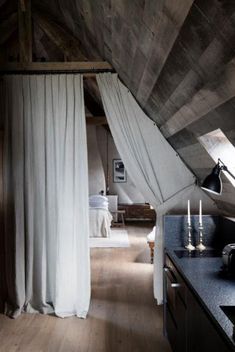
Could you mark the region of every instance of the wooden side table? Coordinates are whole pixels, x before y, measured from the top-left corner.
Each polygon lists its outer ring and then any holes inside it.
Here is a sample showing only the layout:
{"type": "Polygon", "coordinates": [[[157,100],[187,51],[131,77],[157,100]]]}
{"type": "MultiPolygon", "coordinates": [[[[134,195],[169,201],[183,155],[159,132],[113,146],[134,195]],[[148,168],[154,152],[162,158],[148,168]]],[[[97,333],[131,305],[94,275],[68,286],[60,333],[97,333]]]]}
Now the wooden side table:
{"type": "Polygon", "coordinates": [[[108,207],[110,212],[113,216],[114,222],[117,222],[118,220],[117,214],[118,206],[118,196],[116,195],[106,195],[106,196],[108,199],[108,207]]]}
{"type": "Polygon", "coordinates": [[[125,211],[125,220],[132,221],[147,221],[156,222],[156,213],[154,209],[151,209],[149,204],[120,204],[118,205],[118,209],[126,210],[125,211]]]}
{"type": "Polygon", "coordinates": [[[148,243],[150,250],[150,260],[151,264],[153,264],[154,258],[154,250],[155,242],[153,241],[148,241],[148,243]]]}

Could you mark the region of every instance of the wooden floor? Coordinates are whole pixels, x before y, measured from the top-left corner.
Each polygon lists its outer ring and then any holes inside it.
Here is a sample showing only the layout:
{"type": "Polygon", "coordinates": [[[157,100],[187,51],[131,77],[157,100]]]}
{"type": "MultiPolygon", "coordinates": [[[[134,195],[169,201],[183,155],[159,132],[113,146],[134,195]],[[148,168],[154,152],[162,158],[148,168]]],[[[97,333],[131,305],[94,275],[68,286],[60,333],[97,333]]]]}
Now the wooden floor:
{"type": "Polygon", "coordinates": [[[104,249],[100,248],[91,250],[92,266],[92,299],[89,314],[86,320],[71,318],[62,319],[52,316],[36,314],[23,314],[15,321],[0,314],[0,351],[9,352],[16,351],[29,352],[42,352],[46,351],[53,352],[69,352],[73,351],[84,352],[170,352],[169,346],[162,334],[162,307],[157,307],[153,299],[152,288],[153,267],[150,263],[149,251],[146,241],[146,235],[150,229],[143,225],[139,227],[133,225],[127,227],[131,244],[131,248],[104,249]]]}

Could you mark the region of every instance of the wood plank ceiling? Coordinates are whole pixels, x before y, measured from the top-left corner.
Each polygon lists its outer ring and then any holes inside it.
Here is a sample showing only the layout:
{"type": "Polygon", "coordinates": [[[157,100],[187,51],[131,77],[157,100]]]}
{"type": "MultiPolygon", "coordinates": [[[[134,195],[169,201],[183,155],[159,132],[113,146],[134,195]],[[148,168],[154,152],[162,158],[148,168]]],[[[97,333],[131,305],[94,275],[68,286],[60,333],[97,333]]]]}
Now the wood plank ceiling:
{"type": "MultiPolygon", "coordinates": [[[[70,60],[81,55],[89,59],[106,60],[111,64],[145,111],[157,124],[166,138],[200,181],[207,175],[214,162],[196,138],[215,129],[220,128],[235,146],[235,0],[99,0],[32,0],[34,27],[34,57],[42,55],[48,61],[61,60],[61,49],[63,49],[63,59],[70,60]],[[56,42],[53,29],[43,23],[45,16],[50,19],[49,23],[56,23],[57,27],[70,34],[70,41],[56,42]]],[[[213,197],[221,210],[225,213],[235,216],[235,192],[233,187],[223,176],[224,190],[222,197],[213,197]]],[[[95,99],[98,105],[100,101],[94,81],[90,90],[87,86],[90,95],[95,99]]],[[[6,35],[11,37],[11,25],[5,23],[6,35]]],[[[13,13],[9,20],[13,27],[15,19],[13,13]]]]}

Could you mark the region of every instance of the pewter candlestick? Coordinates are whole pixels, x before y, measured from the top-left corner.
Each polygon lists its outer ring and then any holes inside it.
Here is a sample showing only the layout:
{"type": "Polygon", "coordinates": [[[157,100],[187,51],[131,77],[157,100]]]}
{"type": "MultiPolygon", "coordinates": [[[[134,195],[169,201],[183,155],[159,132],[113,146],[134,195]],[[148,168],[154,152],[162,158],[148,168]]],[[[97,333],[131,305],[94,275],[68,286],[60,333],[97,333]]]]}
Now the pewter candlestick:
{"type": "Polygon", "coordinates": [[[184,247],[190,251],[195,250],[195,247],[192,245],[191,240],[191,230],[192,228],[190,223],[188,223],[188,244],[184,247]]]}
{"type": "Polygon", "coordinates": [[[203,228],[202,224],[199,224],[199,244],[195,247],[200,251],[202,251],[206,249],[206,247],[203,243],[203,235],[202,230],[203,232],[203,228]]]}

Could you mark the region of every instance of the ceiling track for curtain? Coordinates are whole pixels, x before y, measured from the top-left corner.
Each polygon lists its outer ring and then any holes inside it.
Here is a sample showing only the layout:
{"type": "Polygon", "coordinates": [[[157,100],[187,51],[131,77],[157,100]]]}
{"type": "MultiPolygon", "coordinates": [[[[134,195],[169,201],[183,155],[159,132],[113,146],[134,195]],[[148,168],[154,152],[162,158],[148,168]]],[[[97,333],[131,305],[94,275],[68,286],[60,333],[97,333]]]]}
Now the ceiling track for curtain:
{"type": "Polygon", "coordinates": [[[1,71],[0,69],[0,75],[31,75],[52,74],[50,75],[57,74],[82,74],[83,76],[83,78],[90,78],[94,77],[95,78],[97,73],[114,72],[113,70],[108,70],[110,71],[104,70],[96,70],[88,72],[87,71],[77,70],[49,70],[51,71],[46,70],[42,70],[38,71],[39,70],[29,71],[24,71],[26,70],[18,71],[1,71]]]}
{"type": "Polygon", "coordinates": [[[91,62],[85,61],[83,62],[34,62],[28,63],[24,65],[20,63],[8,63],[5,67],[1,67],[0,71],[0,75],[12,75],[10,74],[18,75],[16,74],[24,75],[53,74],[82,74],[84,78],[96,77],[96,74],[100,73],[111,72],[115,72],[111,65],[105,61],[98,62],[98,61],[91,62]]]}

